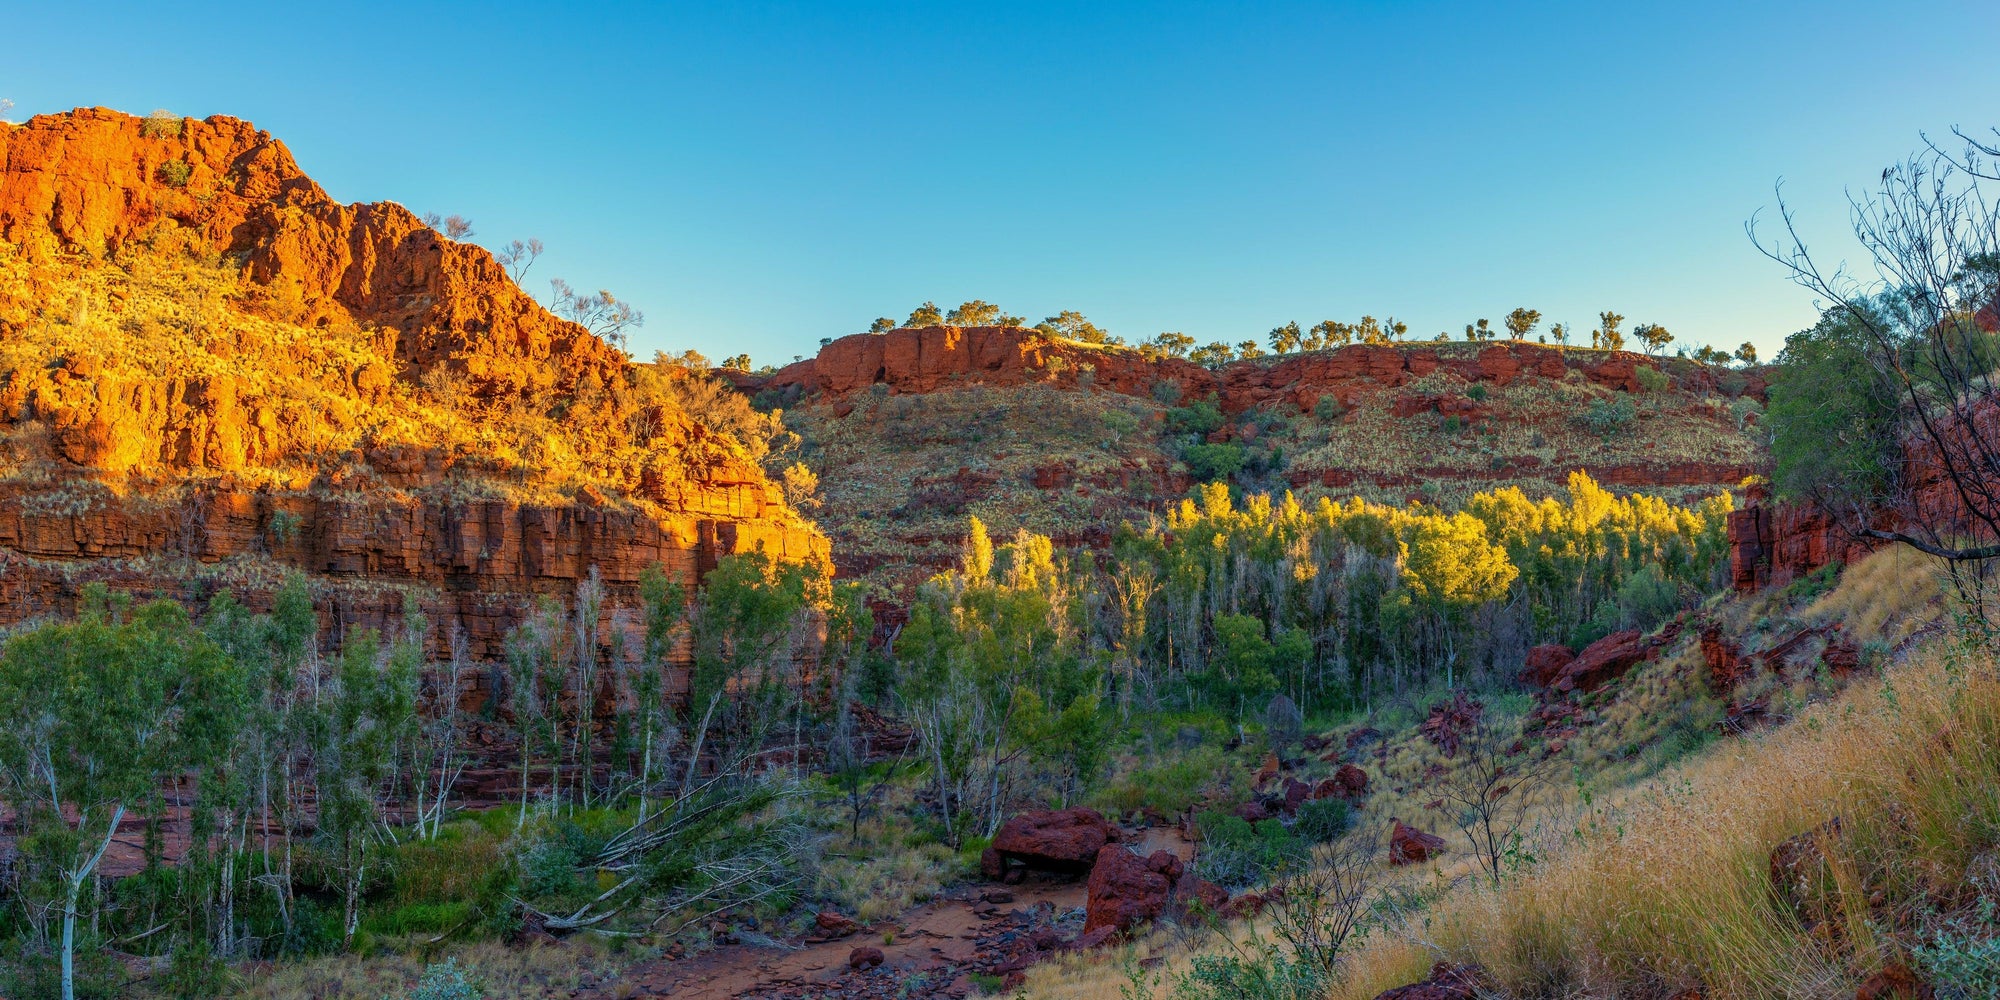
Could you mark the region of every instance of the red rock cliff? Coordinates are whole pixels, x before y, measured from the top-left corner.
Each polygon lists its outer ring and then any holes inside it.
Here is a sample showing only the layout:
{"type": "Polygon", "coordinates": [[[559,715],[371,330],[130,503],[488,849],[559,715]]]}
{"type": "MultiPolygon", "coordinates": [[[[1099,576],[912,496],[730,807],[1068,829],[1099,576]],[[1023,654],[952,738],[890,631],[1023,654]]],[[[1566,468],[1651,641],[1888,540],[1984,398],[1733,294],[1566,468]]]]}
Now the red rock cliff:
{"type": "Polygon", "coordinates": [[[595,566],[618,602],[655,561],[689,584],[724,555],[760,549],[784,559],[828,562],[827,540],[786,505],[781,492],[734,444],[668,403],[603,418],[602,447],[623,457],[579,456],[616,495],[555,483],[528,499],[493,499],[506,490],[454,492],[451,474],[487,471],[490,455],[371,444],[370,409],[441,367],[478,399],[526,397],[587,400],[632,381],[626,355],[524,295],[485,249],[445,239],[395,203],[339,205],[301,171],[284,145],[248,123],[224,117],[156,123],[97,108],[0,126],[0,252],[50,266],[14,268],[0,284],[0,337],[66,345],[41,275],[109,266],[130,243],[171,237],[239,269],[244,298],[226,305],[278,322],[291,339],[213,341],[213,349],[259,356],[262,369],[325,382],[338,407],[284,408],[258,385],[223,376],[159,373],[66,347],[48,363],[0,372],[0,456],[16,471],[0,480],[0,623],[70,609],[83,582],[103,579],[124,590],[199,600],[221,588],[256,596],[289,566],[311,573],[333,630],[392,623],[408,593],[432,616],[440,643],[462,628],[476,657],[497,656],[499,639],[537,595],[565,596],[595,566]],[[315,343],[321,329],[376,345],[366,364],[315,343]],[[287,462],[303,479],[274,485],[267,470],[287,462]]]}
{"type": "MultiPolygon", "coordinates": [[[[1093,347],[1048,338],[1033,330],[1007,327],[930,327],[842,337],[825,346],[815,358],[790,365],[767,376],[737,376],[739,384],[748,389],[793,387],[840,396],[880,383],[896,393],[922,393],[969,384],[1008,386],[1042,381],[1073,385],[1087,377],[1094,387],[1136,396],[1149,395],[1161,381],[1173,380],[1190,399],[1216,393],[1224,411],[1234,413],[1280,399],[1308,409],[1328,393],[1344,400],[1358,385],[1395,386],[1443,369],[1471,382],[1504,385],[1525,374],[1560,379],[1573,369],[1595,384],[1628,391],[1639,390],[1638,368],[1659,362],[1631,352],[1573,352],[1527,343],[1495,343],[1480,347],[1458,344],[1443,350],[1419,343],[1352,345],[1331,350],[1230,363],[1215,371],[1177,358],[1149,359],[1130,349],[1093,347]]],[[[1762,394],[1761,376],[1745,372],[1749,393],[1762,394]]],[[[1713,371],[1695,370],[1696,378],[1714,379],[1713,371]]]]}

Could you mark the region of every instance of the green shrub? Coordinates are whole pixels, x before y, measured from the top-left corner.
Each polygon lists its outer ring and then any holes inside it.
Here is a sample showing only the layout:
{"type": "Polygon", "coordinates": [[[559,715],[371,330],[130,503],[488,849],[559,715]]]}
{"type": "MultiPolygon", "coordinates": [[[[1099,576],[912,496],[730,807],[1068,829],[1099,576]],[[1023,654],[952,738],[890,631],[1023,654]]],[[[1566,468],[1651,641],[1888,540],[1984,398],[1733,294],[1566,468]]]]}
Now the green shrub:
{"type": "Polygon", "coordinates": [[[1201,834],[1202,848],[1195,861],[1195,868],[1201,877],[1233,890],[1260,884],[1282,867],[1298,867],[1309,859],[1309,844],[1295,836],[1279,820],[1265,820],[1253,824],[1234,814],[1206,810],[1197,817],[1197,824],[1201,834]]]}
{"type": "Polygon", "coordinates": [[[1302,803],[1297,810],[1292,832],[1300,839],[1310,844],[1330,843],[1346,833],[1352,823],[1352,811],[1348,802],[1338,798],[1323,798],[1302,803]]]}
{"type": "Polygon", "coordinates": [[[1582,417],[1583,425],[1593,433],[1607,439],[1624,430],[1636,417],[1636,405],[1628,398],[1620,397],[1614,400],[1601,398],[1593,401],[1582,417]]]}
{"type": "Polygon", "coordinates": [[[411,935],[437,935],[456,930],[470,921],[472,910],[469,902],[406,903],[388,911],[369,914],[363,926],[375,935],[387,937],[411,935]]]}
{"type": "Polygon", "coordinates": [[[1599,602],[1589,619],[1580,624],[1572,635],[1570,645],[1575,648],[1580,649],[1618,629],[1622,623],[1623,611],[1617,602],[1609,597],[1599,602]]]}
{"type": "Polygon", "coordinates": [[[1207,435],[1221,428],[1226,421],[1215,398],[1212,394],[1208,399],[1199,400],[1187,406],[1170,408],[1166,414],[1166,426],[1170,432],[1181,434],[1207,435]]]}
{"type": "Polygon", "coordinates": [[[1467,389],[1466,396],[1471,399],[1478,402],[1482,402],[1488,399],[1489,395],[1489,390],[1485,384],[1476,384],[1467,389]]]}
{"type": "MultiPolygon", "coordinates": [[[[16,941],[10,943],[0,964],[0,995],[15,1000],[54,1000],[60,996],[59,960],[53,952],[40,950],[33,944],[16,941]]],[[[106,949],[80,943],[75,952],[75,996],[80,1000],[109,1000],[127,995],[123,985],[127,972],[106,949]]]]}
{"type": "Polygon", "coordinates": [[[1648,392],[1658,392],[1667,389],[1671,384],[1671,380],[1668,375],[1655,367],[1647,366],[1642,366],[1636,369],[1635,375],[1642,389],[1648,392]]]}
{"type": "Polygon", "coordinates": [[[1327,995],[1331,985],[1322,971],[1274,946],[1267,946],[1240,956],[1219,954],[1197,955],[1192,959],[1189,971],[1177,977],[1171,996],[1175,1000],[1317,1000],[1327,995]]]}
{"type": "Polygon", "coordinates": [[[1970,1000],[2000,996],[2000,937],[1996,937],[1995,903],[1991,898],[1981,897],[1974,917],[1953,922],[1934,935],[1930,943],[1914,950],[1915,958],[1940,1000],[1970,1000]]]}
{"type": "Polygon", "coordinates": [[[1678,586],[1667,577],[1657,564],[1649,563],[1631,575],[1619,586],[1617,598],[1625,625],[1645,631],[1649,631],[1681,609],[1683,605],[1678,586]]]}
{"type": "Polygon", "coordinates": [[[1163,379],[1153,383],[1150,390],[1152,398],[1163,405],[1172,406],[1177,405],[1180,401],[1183,393],[1183,389],[1178,381],[1173,379],[1163,379]]]}
{"type": "Polygon", "coordinates": [[[170,187],[180,188],[185,186],[191,175],[191,165],[181,160],[172,160],[162,165],[159,169],[159,176],[162,182],[170,187]]]}
{"type": "Polygon", "coordinates": [[[1329,393],[1321,395],[1314,405],[1312,412],[1316,418],[1322,421],[1334,421],[1345,414],[1346,409],[1337,396],[1329,393]]]}
{"type": "MultiPolygon", "coordinates": [[[[483,991],[459,969],[455,958],[449,958],[444,961],[428,965],[415,988],[406,995],[406,1000],[483,1000],[483,991]]],[[[397,1000],[385,996],[382,1000],[397,1000]]]]}
{"type": "Polygon", "coordinates": [[[1109,811],[1122,814],[1149,807],[1169,816],[1181,814],[1202,800],[1206,789],[1222,780],[1220,776],[1227,772],[1225,755],[1217,746],[1198,746],[1178,757],[1117,775],[1095,796],[1094,802],[1109,811]]]}
{"type": "Polygon", "coordinates": [[[1121,438],[1131,434],[1139,429],[1140,421],[1135,415],[1124,409],[1113,408],[1105,411],[1102,418],[1105,429],[1111,432],[1114,437],[1121,438]]]}
{"type": "Polygon", "coordinates": [[[1184,450],[1182,457],[1196,481],[1207,482],[1227,479],[1243,469],[1249,454],[1241,444],[1229,443],[1191,445],[1184,450]]]}

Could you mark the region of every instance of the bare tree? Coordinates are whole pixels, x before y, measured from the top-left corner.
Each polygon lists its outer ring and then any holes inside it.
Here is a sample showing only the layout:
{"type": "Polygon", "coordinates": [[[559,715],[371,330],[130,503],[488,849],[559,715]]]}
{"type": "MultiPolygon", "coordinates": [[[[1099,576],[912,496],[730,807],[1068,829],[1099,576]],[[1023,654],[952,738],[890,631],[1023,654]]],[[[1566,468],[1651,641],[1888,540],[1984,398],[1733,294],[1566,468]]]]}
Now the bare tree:
{"type": "Polygon", "coordinates": [[[1995,435],[1995,368],[2000,359],[1992,334],[2000,297],[2000,210],[1981,183],[2000,181],[2000,145],[1955,132],[1964,150],[1951,153],[1926,136],[1925,149],[1883,171],[1873,191],[1849,197],[1851,229],[1871,259],[1872,275],[1823,264],[1799,234],[1794,211],[1779,192],[1779,232],[1768,243],[1759,234],[1755,217],[1745,227],[1761,252],[1783,266],[1792,280],[1829,303],[1828,313],[1858,329],[1869,346],[1865,360],[1897,396],[1897,411],[1889,432],[1900,437],[1901,457],[1876,503],[1835,508],[1856,535],[1904,544],[1948,561],[1962,592],[1983,577],[1984,564],[2000,556],[2000,435],[1995,435]],[[1881,522],[1884,507],[1894,523],[1881,522]]]}
{"type": "Polygon", "coordinates": [[[553,293],[551,310],[561,317],[583,326],[590,332],[617,346],[623,346],[629,329],[644,325],[644,315],[629,303],[618,299],[606,289],[591,294],[577,291],[562,279],[558,278],[551,281],[553,293]]]}
{"type": "Polygon", "coordinates": [[[1509,856],[1518,850],[1521,829],[1534,802],[1555,777],[1560,758],[1545,753],[1541,745],[1517,739],[1485,713],[1457,740],[1457,765],[1437,782],[1443,815],[1466,836],[1484,869],[1497,881],[1503,874],[1509,856]]]}
{"type": "Polygon", "coordinates": [[[424,224],[455,241],[466,241],[474,235],[474,229],[469,219],[457,214],[442,218],[434,211],[421,217],[424,224]]]}
{"type": "Polygon", "coordinates": [[[1361,927],[1367,914],[1379,867],[1374,860],[1376,845],[1372,839],[1358,835],[1317,851],[1311,864],[1301,873],[1283,880],[1273,891],[1266,894],[1268,915],[1274,934],[1291,947],[1298,960],[1308,964],[1329,983],[1337,981],[1345,945],[1361,927]]]}
{"type": "Polygon", "coordinates": [[[515,239],[495,254],[496,259],[506,270],[510,278],[519,286],[527,272],[544,252],[544,244],[537,238],[532,237],[525,241],[515,239]]]}

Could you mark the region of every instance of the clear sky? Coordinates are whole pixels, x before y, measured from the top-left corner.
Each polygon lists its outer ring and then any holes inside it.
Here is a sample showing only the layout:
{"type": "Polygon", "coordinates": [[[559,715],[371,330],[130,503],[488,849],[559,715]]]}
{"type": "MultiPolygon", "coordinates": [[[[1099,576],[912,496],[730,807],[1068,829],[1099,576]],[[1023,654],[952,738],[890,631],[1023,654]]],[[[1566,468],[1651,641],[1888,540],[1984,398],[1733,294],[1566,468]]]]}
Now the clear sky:
{"type": "Polygon", "coordinates": [[[978,296],[1034,320],[1068,307],[1133,340],[1170,329],[1234,343],[1286,322],[1396,315],[1423,337],[1525,305],[1586,330],[1607,307],[1695,342],[1771,348],[1814,316],[1811,300],[1756,254],[1741,228],[1780,178],[1824,252],[1846,255],[1844,196],[1933,132],[2000,124],[2000,2],[1882,2],[1135,4],[325,4],[0,3],[0,96],[16,102],[13,119],[85,105],[247,118],[275,133],[334,196],[468,216],[488,246],[534,234],[551,248],[526,284],[545,297],[550,276],[613,291],[646,311],[633,351],[688,348],[779,363],[931,298],[944,307],[978,296]]]}

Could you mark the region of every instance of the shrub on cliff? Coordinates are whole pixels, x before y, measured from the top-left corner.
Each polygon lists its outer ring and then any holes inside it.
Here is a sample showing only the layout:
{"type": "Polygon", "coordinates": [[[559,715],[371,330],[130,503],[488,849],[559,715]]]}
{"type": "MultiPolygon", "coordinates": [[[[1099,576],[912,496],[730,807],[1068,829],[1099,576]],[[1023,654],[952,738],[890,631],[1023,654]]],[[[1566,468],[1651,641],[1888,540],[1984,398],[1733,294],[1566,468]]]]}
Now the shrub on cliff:
{"type": "Polygon", "coordinates": [[[1600,398],[1593,401],[1581,417],[1581,421],[1588,430],[1602,438],[1608,439],[1625,430],[1637,416],[1636,406],[1630,399],[1622,396],[1615,399],[1600,398]]]}
{"type": "Polygon", "coordinates": [[[1183,450],[1182,459],[1186,464],[1190,474],[1196,481],[1209,482],[1227,480],[1243,469],[1248,459],[1248,452],[1242,445],[1232,442],[1192,445],[1183,450]]]}
{"type": "Polygon", "coordinates": [[[1857,314],[1838,309],[1829,311],[1812,327],[1789,336],[1771,375],[1767,421],[1771,436],[1772,482],[1778,497],[1790,500],[1814,499],[1846,510],[1879,502],[1893,469],[1897,453],[1897,403],[1894,389],[1870,358],[1871,347],[1857,314]]]}

